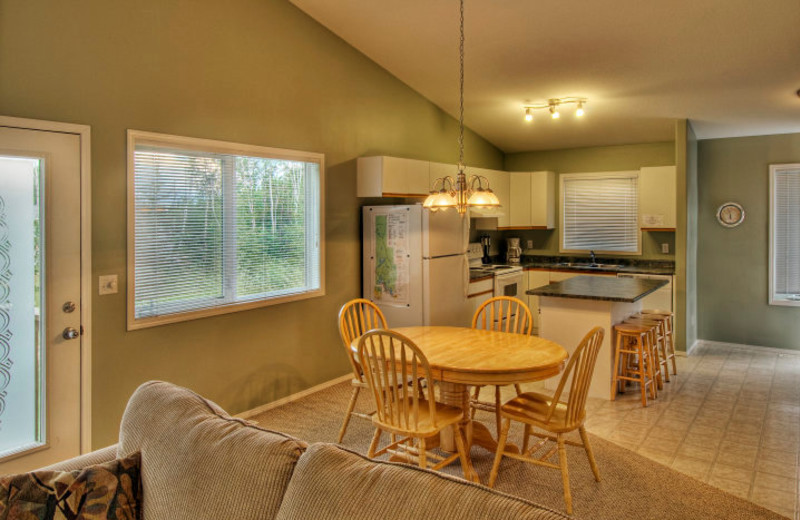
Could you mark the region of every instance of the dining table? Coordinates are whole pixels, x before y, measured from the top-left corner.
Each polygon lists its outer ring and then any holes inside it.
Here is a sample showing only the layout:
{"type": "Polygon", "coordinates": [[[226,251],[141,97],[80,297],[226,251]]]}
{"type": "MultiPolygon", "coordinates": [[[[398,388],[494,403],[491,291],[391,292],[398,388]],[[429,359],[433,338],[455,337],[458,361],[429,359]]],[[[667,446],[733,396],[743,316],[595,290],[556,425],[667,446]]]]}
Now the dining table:
{"type": "MultiPolygon", "coordinates": [[[[485,425],[471,419],[469,386],[510,385],[541,381],[558,375],[563,369],[568,353],[562,346],[555,342],[531,335],[449,326],[411,326],[390,329],[405,336],[419,348],[428,360],[432,377],[438,384],[440,401],[444,404],[461,408],[463,412],[461,426],[466,438],[468,448],[474,445],[480,446],[494,453],[497,448],[497,441],[485,425]]],[[[438,448],[455,453],[456,449],[453,429],[449,428],[441,432],[438,448]]],[[[357,352],[358,338],[350,346],[357,352]]],[[[473,474],[465,477],[477,480],[477,476],[472,469],[473,474]]]]}

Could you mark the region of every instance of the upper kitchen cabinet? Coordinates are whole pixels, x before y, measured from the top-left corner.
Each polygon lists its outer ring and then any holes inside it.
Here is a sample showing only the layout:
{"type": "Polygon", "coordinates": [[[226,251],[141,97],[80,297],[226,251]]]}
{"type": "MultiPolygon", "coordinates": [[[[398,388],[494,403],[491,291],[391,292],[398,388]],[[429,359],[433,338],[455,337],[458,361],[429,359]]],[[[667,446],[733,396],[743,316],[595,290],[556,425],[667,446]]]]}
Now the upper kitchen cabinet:
{"type": "Polygon", "coordinates": [[[467,167],[466,171],[468,178],[473,175],[485,177],[489,184],[489,188],[493,191],[500,201],[501,208],[481,209],[479,208],[470,210],[470,216],[478,219],[476,226],[477,229],[499,229],[508,227],[509,223],[510,207],[510,189],[509,172],[489,169],[467,167]]]}
{"type": "Polygon", "coordinates": [[[357,159],[357,197],[426,197],[430,190],[430,165],[428,161],[382,156],[375,156],[371,157],[362,157],[357,159]]]}
{"type": "Polygon", "coordinates": [[[510,198],[509,219],[506,229],[555,229],[556,191],[556,173],[549,171],[539,171],[537,172],[510,172],[510,198]]]}
{"type": "Polygon", "coordinates": [[[647,231],[676,231],[676,166],[662,166],[660,167],[641,167],[639,174],[639,202],[640,224],[641,229],[647,231]]]}

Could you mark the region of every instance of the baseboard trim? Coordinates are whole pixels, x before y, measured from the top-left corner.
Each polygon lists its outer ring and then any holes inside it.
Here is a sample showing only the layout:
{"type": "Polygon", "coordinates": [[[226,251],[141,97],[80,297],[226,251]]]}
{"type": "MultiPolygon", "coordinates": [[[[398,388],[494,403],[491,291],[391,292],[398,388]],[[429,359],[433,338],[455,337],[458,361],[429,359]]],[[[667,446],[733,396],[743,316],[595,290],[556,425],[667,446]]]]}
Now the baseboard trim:
{"type": "Polygon", "coordinates": [[[323,390],[340,383],[351,380],[354,376],[350,373],[309,388],[304,390],[277,400],[259,406],[236,415],[235,417],[247,420],[255,416],[267,411],[306,397],[312,394],[323,390]]]}
{"type": "Polygon", "coordinates": [[[684,354],[683,355],[687,357],[693,355],[697,348],[699,347],[702,340],[695,340],[693,344],[687,348],[684,354]]]}
{"type": "Polygon", "coordinates": [[[762,353],[766,352],[781,355],[785,355],[800,356],[800,351],[794,350],[756,345],[734,343],[710,340],[699,340],[695,343],[695,347],[699,348],[705,346],[725,347],[725,348],[750,352],[757,352],[762,353]]]}

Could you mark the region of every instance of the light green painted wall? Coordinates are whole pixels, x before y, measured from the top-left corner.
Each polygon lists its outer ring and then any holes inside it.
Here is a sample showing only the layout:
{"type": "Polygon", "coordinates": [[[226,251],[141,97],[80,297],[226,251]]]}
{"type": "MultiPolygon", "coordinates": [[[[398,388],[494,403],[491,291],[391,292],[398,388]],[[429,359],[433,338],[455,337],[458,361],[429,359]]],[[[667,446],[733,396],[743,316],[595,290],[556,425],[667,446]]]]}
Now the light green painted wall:
{"type": "Polygon", "coordinates": [[[688,120],[678,120],[676,124],[676,155],[677,189],[676,270],[674,286],[676,303],[675,318],[675,329],[676,347],[680,350],[686,350],[694,344],[697,338],[697,258],[698,237],[697,230],[698,190],[697,139],[688,120]]]}
{"type": "Polygon", "coordinates": [[[769,164],[800,163],[800,133],[783,135],[705,140],[699,143],[699,207],[698,222],[699,242],[697,268],[699,337],[703,339],[800,350],[800,308],[768,305],[769,205],[769,164]],[[726,201],[734,201],[743,205],[747,217],[739,227],[729,229],[718,224],[715,216],[717,208],[726,201]]]}
{"type": "MultiPolygon", "coordinates": [[[[140,383],[160,378],[190,387],[236,413],[345,374],[349,370],[334,322],[340,304],[360,294],[360,202],[355,196],[355,159],[361,155],[383,154],[456,163],[457,125],[449,116],[284,0],[145,0],[133,2],[43,0],[27,2],[3,2],[0,23],[0,114],[92,125],[93,284],[99,274],[120,274],[120,294],[93,298],[93,446],[115,443],[119,421],[128,397],[140,383]],[[126,231],[126,132],[127,128],[326,153],[326,195],[327,293],[325,297],[126,333],[125,315],[126,231]]],[[[502,152],[470,132],[465,141],[467,164],[502,169],[502,152]]]]}
{"type": "MultiPolygon", "coordinates": [[[[653,143],[580,148],[507,154],[505,158],[505,169],[509,171],[538,171],[547,170],[561,173],[586,173],[590,172],[636,170],[645,166],[662,166],[675,164],[675,143],[671,142],[653,143]]],[[[523,249],[529,239],[535,243],[533,248],[524,250],[524,254],[541,255],[558,255],[558,231],[531,230],[533,231],[503,231],[502,237],[521,237],[523,249]]],[[[673,260],[675,252],[675,234],[664,232],[642,232],[642,256],[636,258],[660,260],[673,260]],[[669,244],[670,254],[661,254],[661,243],[669,244]]]]}

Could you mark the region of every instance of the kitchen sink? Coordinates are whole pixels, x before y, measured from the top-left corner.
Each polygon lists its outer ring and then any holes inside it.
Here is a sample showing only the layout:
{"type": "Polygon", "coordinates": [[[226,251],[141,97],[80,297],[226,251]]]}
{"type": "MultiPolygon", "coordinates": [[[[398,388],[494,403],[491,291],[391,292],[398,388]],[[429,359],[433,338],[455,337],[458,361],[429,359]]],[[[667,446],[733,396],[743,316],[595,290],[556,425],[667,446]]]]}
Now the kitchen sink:
{"type": "Polygon", "coordinates": [[[558,267],[566,267],[586,269],[619,269],[621,266],[614,264],[586,263],[564,262],[555,264],[558,267]]]}

